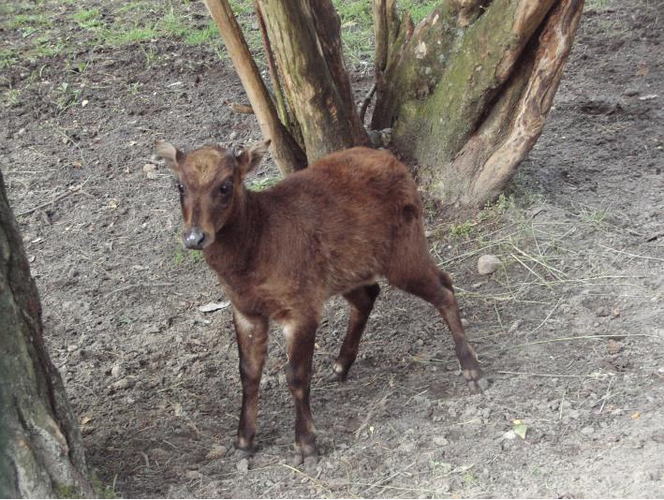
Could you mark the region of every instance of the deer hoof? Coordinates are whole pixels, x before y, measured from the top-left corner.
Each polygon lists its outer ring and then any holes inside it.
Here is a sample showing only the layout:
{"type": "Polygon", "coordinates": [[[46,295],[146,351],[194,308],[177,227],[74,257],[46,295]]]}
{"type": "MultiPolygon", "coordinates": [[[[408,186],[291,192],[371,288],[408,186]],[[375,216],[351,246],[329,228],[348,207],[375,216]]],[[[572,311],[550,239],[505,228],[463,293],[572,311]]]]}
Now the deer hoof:
{"type": "Polygon", "coordinates": [[[483,376],[482,372],[479,368],[477,369],[471,369],[463,370],[463,374],[470,388],[475,392],[482,393],[490,387],[490,381],[483,376]]]}

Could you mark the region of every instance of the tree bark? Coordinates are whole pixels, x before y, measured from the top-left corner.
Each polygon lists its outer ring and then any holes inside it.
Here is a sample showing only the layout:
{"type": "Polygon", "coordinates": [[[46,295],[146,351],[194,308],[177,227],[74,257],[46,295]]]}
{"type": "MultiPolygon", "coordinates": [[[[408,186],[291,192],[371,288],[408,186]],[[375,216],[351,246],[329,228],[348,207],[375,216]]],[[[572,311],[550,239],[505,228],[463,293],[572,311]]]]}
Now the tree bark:
{"type": "Polygon", "coordinates": [[[91,497],[95,495],[89,481],[81,438],[76,421],[69,405],[59,373],[50,360],[44,348],[41,309],[37,289],[30,274],[20,235],[6,196],[2,174],[0,171],[0,498],[47,498],[80,496],[91,497]]]}
{"type": "Polygon", "coordinates": [[[402,155],[417,162],[421,181],[429,193],[446,205],[478,207],[497,196],[539,136],[569,53],[583,5],[583,0],[495,0],[488,2],[473,0],[456,0],[443,3],[412,31],[401,29],[397,37],[382,39],[391,47],[383,76],[385,84],[378,87],[376,107],[372,121],[372,129],[393,128],[392,142],[402,155]]]}
{"type": "MultiPolygon", "coordinates": [[[[476,209],[496,197],[515,173],[517,167],[540,135],[567,60],[583,6],[583,0],[444,0],[416,28],[407,12],[399,19],[395,0],[372,0],[376,38],[375,81],[376,102],[371,121],[373,130],[391,129],[392,146],[399,154],[417,164],[420,184],[429,195],[445,206],[476,209]]],[[[356,145],[369,145],[368,137],[363,125],[364,113],[358,115],[343,58],[339,19],[330,0],[254,0],[265,23],[263,28],[271,68],[275,87],[283,88],[287,103],[281,113],[311,162],[328,153],[356,145]]],[[[207,0],[209,4],[227,0],[207,0]]]]}
{"type": "Polygon", "coordinates": [[[274,54],[282,77],[281,81],[291,111],[301,131],[308,161],[312,162],[326,154],[360,144],[368,144],[369,140],[356,111],[350,83],[343,59],[340,34],[340,22],[330,0],[259,0],[274,54]]]}
{"type": "Polygon", "coordinates": [[[248,47],[237,21],[227,0],[204,0],[207,8],[218,27],[222,38],[251,104],[264,137],[272,140],[271,149],[274,159],[283,175],[293,172],[306,166],[306,156],[279,118],[273,102],[255,63],[252,58],[248,47]]]}

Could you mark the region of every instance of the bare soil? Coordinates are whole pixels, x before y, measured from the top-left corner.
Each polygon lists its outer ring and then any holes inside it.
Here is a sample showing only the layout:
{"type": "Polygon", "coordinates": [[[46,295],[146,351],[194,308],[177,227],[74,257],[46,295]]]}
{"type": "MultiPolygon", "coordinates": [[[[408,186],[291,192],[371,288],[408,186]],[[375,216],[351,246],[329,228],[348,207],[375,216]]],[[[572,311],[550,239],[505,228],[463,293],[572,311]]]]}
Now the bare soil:
{"type": "MultiPolygon", "coordinates": [[[[226,102],[246,100],[232,67],[201,46],[164,41],[108,49],[83,43],[71,54],[14,64],[2,70],[0,90],[20,89],[19,101],[5,104],[0,121],[2,168],[42,300],[50,353],[61,372],[83,432],[89,462],[104,485],[123,497],[664,497],[664,150],[664,29],[659,2],[643,0],[593,2],[584,15],[575,47],[546,129],[505,197],[474,219],[451,223],[444,213],[430,212],[431,249],[454,277],[470,336],[493,385],[484,395],[471,394],[460,375],[449,335],[433,309],[423,302],[384,286],[348,381],[341,385],[324,382],[345,331],[348,310],[341,299],[330,302],[317,341],[312,402],[323,457],[313,469],[294,468],[286,460],[293,449],[293,408],[283,372],[285,357],[281,333],[274,329],[261,391],[257,455],[246,462],[232,452],[241,396],[234,336],[229,308],[205,315],[196,308],[225,297],[199,255],[184,252],[178,239],[180,213],[171,174],[153,158],[153,140],[164,137],[187,149],[207,142],[248,143],[261,138],[253,116],[232,114],[226,102]],[[504,266],[489,278],[476,273],[477,258],[485,252],[499,255],[504,266]],[[143,165],[157,165],[149,176],[143,165]],[[82,72],[76,61],[90,62],[82,72]]],[[[1,43],[14,47],[23,43],[19,30],[3,30],[1,43]]],[[[83,34],[63,29],[62,40],[72,44],[83,34]]],[[[73,5],[51,14],[55,26],[73,5]]],[[[268,160],[257,179],[275,175],[268,160]]],[[[370,80],[356,72],[356,87],[363,89],[370,80]]]]}

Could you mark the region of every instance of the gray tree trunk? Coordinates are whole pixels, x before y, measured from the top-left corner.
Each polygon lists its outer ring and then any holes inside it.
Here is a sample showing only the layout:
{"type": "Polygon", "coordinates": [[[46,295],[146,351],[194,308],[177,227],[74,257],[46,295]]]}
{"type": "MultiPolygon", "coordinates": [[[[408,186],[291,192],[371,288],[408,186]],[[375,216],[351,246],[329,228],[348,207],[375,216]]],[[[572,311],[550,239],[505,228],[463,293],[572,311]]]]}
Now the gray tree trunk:
{"type": "Polygon", "coordinates": [[[61,378],[44,349],[40,302],[36,287],[31,275],[16,222],[7,200],[3,178],[0,171],[0,498],[49,498],[78,496],[91,497],[95,494],[89,481],[80,433],[66,396],[61,378]]]}

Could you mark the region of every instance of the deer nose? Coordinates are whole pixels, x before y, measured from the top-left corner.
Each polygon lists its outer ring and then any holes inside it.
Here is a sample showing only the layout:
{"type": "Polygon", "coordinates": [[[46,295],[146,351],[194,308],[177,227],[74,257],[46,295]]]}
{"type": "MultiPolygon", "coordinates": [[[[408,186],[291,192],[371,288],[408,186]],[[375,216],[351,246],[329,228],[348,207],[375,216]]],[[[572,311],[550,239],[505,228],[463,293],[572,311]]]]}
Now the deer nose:
{"type": "Polygon", "coordinates": [[[202,229],[194,227],[184,234],[184,240],[185,246],[189,249],[195,249],[199,250],[203,248],[203,244],[205,240],[206,236],[202,229]]]}

